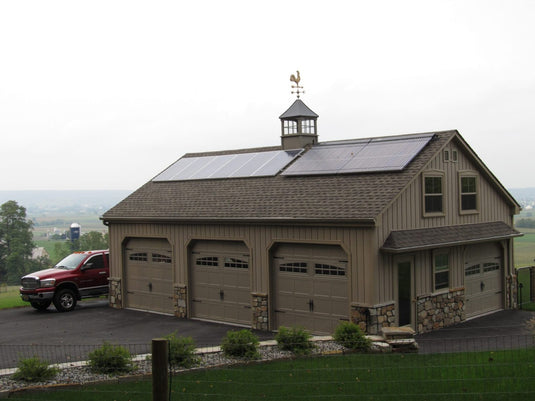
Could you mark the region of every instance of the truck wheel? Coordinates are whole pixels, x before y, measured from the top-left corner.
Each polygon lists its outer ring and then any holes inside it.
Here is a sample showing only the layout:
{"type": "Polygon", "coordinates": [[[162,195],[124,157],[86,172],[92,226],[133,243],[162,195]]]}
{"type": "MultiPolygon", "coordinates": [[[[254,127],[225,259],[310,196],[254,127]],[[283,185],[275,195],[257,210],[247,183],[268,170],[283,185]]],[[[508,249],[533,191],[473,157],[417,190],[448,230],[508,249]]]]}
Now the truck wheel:
{"type": "Polygon", "coordinates": [[[76,305],[76,297],[74,293],[71,289],[66,288],[60,290],[55,294],[53,302],[54,302],[54,305],[59,312],[66,312],[70,311],[74,309],[76,305]]]}
{"type": "Polygon", "coordinates": [[[46,301],[32,301],[31,304],[32,307],[39,311],[43,311],[47,309],[50,306],[51,302],[50,300],[46,301]]]}

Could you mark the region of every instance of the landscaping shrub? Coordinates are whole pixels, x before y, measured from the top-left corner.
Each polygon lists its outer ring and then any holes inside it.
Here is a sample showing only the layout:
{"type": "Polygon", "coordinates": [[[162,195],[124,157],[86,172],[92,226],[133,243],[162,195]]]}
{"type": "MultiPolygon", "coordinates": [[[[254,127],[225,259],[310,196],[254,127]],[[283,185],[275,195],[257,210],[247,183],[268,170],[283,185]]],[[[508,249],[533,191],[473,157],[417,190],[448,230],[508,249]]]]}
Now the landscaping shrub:
{"type": "Polygon", "coordinates": [[[259,358],[258,347],[259,342],[258,337],[249,330],[246,329],[238,331],[229,331],[223,339],[221,344],[221,348],[225,356],[237,357],[249,359],[255,359],[259,358]]]}
{"type": "Polygon", "coordinates": [[[287,350],[299,355],[304,355],[309,353],[314,348],[314,344],[311,341],[311,335],[304,329],[299,327],[295,327],[289,328],[281,326],[275,338],[278,344],[279,348],[283,350],[287,350]]]}
{"type": "Polygon", "coordinates": [[[341,345],[352,350],[365,351],[370,350],[371,342],[365,335],[361,330],[359,326],[351,322],[342,322],[336,329],[333,337],[336,342],[341,345]]]}
{"type": "Polygon", "coordinates": [[[178,367],[189,368],[199,363],[199,358],[195,354],[195,344],[192,337],[177,337],[176,332],[175,332],[164,337],[169,341],[169,362],[172,367],[178,367]]]}
{"type": "Polygon", "coordinates": [[[103,346],[89,353],[89,366],[93,372],[111,374],[127,373],[133,370],[132,361],[132,357],[129,351],[125,348],[121,346],[114,346],[106,342],[103,345],[103,346]]]}
{"type": "Polygon", "coordinates": [[[35,382],[44,381],[53,378],[58,372],[58,368],[49,366],[49,363],[45,361],[41,361],[38,357],[31,358],[21,359],[18,364],[17,370],[15,372],[12,377],[14,380],[18,380],[30,382],[35,382]]]}

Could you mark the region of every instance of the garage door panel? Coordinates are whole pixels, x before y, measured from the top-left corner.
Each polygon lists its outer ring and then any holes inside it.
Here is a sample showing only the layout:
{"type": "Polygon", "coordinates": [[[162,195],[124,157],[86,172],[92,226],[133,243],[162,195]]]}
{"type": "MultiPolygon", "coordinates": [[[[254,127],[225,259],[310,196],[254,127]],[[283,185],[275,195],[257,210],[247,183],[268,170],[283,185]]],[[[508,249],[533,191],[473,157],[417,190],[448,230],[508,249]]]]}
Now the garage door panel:
{"type": "Polygon", "coordinates": [[[167,240],[150,238],[133,238],[128,241],[125,251],[125,307],[172,314],[174,310],[173,289],[173,268],[171,247],[167,240]]]}
{"type": "Polygon", "coordinates": [[[501,309],[503,306],[503,269],[501,265],[501,250],[498,244],[492,243],[488,244],[481,244],[468,247],[466,252],[467,258],[465,265],[465,294],[466,298],[465,311],[467,317],[472,317],[489,312],[501,309]]]}
{"type": "Polygon", "coordinates": [[[281,244],[274,249],[272,261],[273,277],[273,301],[275,313],[275,326],[302,326],[315,333],[332,334],[341,319],[347,320],[349,313],[348,278],[346,274],[347,262],[347,255],[339,246],[302,244],[281,244]]]}
{"type": "Polygon", "coordinates": [[[251,309],[250,280],[248,250],[243,243],[231,241],[197,241],[192,246],[190,253],[190,282],[192,306],[191,317],[234,323],[250,325],[252,316],[251,309]]]}

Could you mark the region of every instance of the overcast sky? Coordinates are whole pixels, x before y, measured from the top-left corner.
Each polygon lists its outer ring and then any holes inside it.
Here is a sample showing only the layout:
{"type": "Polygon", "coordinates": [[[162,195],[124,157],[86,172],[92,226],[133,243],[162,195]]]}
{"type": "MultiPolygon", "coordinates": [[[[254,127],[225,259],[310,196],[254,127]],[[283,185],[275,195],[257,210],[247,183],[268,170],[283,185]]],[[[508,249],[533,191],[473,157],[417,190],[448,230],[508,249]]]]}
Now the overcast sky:
{"type": "Polygon", "coordinates": [[[318,1],[112,1],[41,1],[1,0],[0,5],[0,190],[60,189],[136,189],[188,152],[280,145],[280,115],[294,102],[289,77],[299,69],[305,92],[301,99],[318,115],[320,141],[457,129],[506,188],[535,187],[535,1],[528,0],[318,1]]]}

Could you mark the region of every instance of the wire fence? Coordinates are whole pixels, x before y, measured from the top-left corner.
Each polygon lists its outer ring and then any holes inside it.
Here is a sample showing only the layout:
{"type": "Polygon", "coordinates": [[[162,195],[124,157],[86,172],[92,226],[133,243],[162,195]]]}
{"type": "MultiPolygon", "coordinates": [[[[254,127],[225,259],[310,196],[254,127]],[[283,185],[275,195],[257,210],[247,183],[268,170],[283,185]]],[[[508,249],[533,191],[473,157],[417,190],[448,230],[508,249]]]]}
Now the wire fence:
{"type": "MultiPolygon", "coordinates": [[[[532,333],[519,335],[455,338],[440,336],[432,338],[417,337],[419,352],[407,354],[386,352],[353,353],[331,341],[318,341],[311,355],[303,358],[282,350],[272,341],[261,343],[259,359],[254,362],[226,356],[215,346],[201,347],[196,350],[196,364],[192,369],[176,368],[172,370],[169,400],[213,399],[218,400],[250,400],[263,399],[286,400],[344,400],[348,399],[399,400],[470,400],[474,399],[509,400],[535,400],[535,345],[532,333]]],[[[36,393],[23,392],[12,395],[21,399],[69,399],[69,394],[80,401],[85,399],[114,400],[151,400],[151,382],[152,364],[149,344],[122,344],[134,357],[134,370],[125,377],[118,378],[114,371],[107,374],[94,374],[86,365],[88,354],[99,347],[94,345],[68,345],[54,346],[32,345],[0,345],[0,390],[19,390],[29,385],[10,378],[19,360],[36,356],[59,366],[59,372],[53,379],[37,385],[44,386],[54,385],[54,392],[36,393]],[[72,387],[61,388],[56,386],[90,383],[96,382],[109,383],[108,386],[72,387]]]]}

